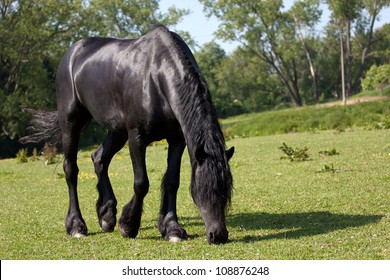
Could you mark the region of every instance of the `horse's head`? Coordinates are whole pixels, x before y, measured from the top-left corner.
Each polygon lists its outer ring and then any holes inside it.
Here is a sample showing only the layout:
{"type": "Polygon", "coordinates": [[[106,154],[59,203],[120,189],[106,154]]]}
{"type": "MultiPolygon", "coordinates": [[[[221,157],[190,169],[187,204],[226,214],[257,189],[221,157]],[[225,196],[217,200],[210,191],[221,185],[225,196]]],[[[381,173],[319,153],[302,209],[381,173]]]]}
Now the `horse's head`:
{"type": "Polygon", "coordinates": [[[230,202],[233,181],[229,166],[227,161],[234,155],[234,147],[231,148],[224,153],[220,158],[207,154],[203,147],[197,151],[195,157],[196,161],[194,165],[191,191],[194,200],[200,209],[201,214],[206,227],[207,237],[209,244],[213,244],[226,243],[228,239],[228,231],[226,227],[225,216],[226,210],[230,202]]]}

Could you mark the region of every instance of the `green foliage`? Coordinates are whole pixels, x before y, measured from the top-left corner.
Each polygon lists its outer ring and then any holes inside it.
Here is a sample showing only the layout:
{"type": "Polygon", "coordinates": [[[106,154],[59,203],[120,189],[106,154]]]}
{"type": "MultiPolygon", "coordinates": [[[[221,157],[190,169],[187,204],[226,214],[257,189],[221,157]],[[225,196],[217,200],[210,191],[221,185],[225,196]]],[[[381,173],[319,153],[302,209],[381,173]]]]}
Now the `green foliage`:
{"type": "MultiPolygon", "coordinates": [[[[279,92],[283,92],[281,83],[275,75],[270,75],[269,66],[257,58],[240,49],[236,50],[231,55],[227,56],[217,43],[209,43],[204,45],[201,51],[196,52],[195,56],[202,72],[206,77],[210,91],[212,95],[214,104],[220,117],[225,117],[250,112],[264,111],[274,108],[279,102],[284,101],[279,92]]],[[[284,100],[289,100],[286,96],[284,100]]]]}
{"type": "Polygon", "coordinates": [[[370,58],[370,64],[368,65],[374,65],[372,64],[381,65],[390,64],[390,24],[388,23],[380,27],[375,30],[374,35],[373,34],[375,43],[373,46],[372,52],[372,56],[370,58]]]}
{"type": "MultiPolygon", "coordinates": [[[[55,107],[55,74],[59,63],[67,48],[73,43],[82,38],[90,36],[114,36],[127,38],[141,35],[151,28],[155,23],[162,23],[172,28],[190,11],[170,7],[166,13],[159,11],[159,1],[139,0],[117,0],[111,1],[93,0],[89,1],[77,0],[68,1],[42,0],[29,1],[25,0],[15,0],[11,1],[1,1],[0,8],[0,138],[7,138],[5,142],[13,142],[3,149],[8,149],[12,146],[16,146],[17,138],[25,134],[31,116],[20,108],[26,107],[38,109],[46,109],[55,107]]],[[[191,45],[195,44],[187,32],[179,32],[191,45]]],[[[12,152],[7,154],[15,155],[16,149],[12,152]]],[[[0,157],[4,156],[2,151],[0,157]]]]}
{"type": "Polygon", "coordinates": [[[37,161],[38,159],[38,153],[37,148],[34,148],[33,151],[31,158],[31,161],[37,161]]]}
{"type": "Polygon", "coordinates": [[[319,171],[317,172],[320,173],[335,173],[337,170],[334,166],[332,162],[331,164],[327,165],[329,164],[324,164],[323,168],[319,171]]]}
{"type": "Polygon", "coordinates": [[[189,14],[189,10],[182,9],[178,9],[174,7],[170,7],[167,13],[162,13],[159,9],[159,0],[149,1],[151,0],[113,0],[109,1],[103,0],[90,0],[87,9],[90,16],[93,16],[94,21],[88,24],[92,25],[91,29],[95,34],[112,37],[125,38],[132,38],[137,37],[149,31],[154,24],[160,23],[170,27],[175,26],[185,15],[189,14]]]}
{"type": "Polygon", "coordinates": [[[341,62],[346,64],[346,73],[345,77],[346,83],[347,96],[351,96],[358,91],[363,73],[367,63],[367,58],[371,55],[370,50],[375,43],[374,38],[374,25],[381,11],[390,5],[390,1],[386,0],[382,1],[370,0],[354,0],[350,1],[328,0],[326,1],[332,14],[331,17],[331,23],[338,29],[340,37],[340,45],[342,49],[345,43],[345,62],[341,62]],[[354,59],[357,53],[360,59],[354,59]],[[344,39],[342,39],[344,31],[346,35],[344,39]],[[355,32],[355,37],[350,36],[355,32]]]}
{"type": "Polygon", "coordinates": [[[237,40],[243,43],[245,51],[251,56],[257,57],[264,63],[268,64],[270,73],[275,73],[283,83],[285,91],[289,95],[295,104],[301,106],[303,102],[298,84],[299,66],[307,67],[301,44],[297,38],[295,28],[292,23],[293,19],[290,13],[283,10],[283,2],[271,0],[263,1],[235,1],[219,0],[215,1],[207,0],[201,0],[208,14],[216,16],[222,22],[216,36],[225,40],[237,40]],[[291,75],[292,71],[295,75],[291,75]]]}
{"type": "Polygon", "coordinates": [[[379,65],[381,66],[372,65],[370,69],[367,71],[366,76],[362,81],[362,86],[363,90],[369,90],[380,89],[383,95],[384,86],[385,87],[390,85],[390,64],[385,64],[387,65],[379,65]]]}
{"type": "Polygon", "coordinates": [[[0,121],[2,128],[1,132],[12,138],[23,133],[29,116],[20,109],[24,106],[43,108],[54,104],[54,96],[53,92],[54,86],[55,61],[59,61],[58,55],[64,51],[64,45],[68,45],[75,32],[80,24],[79,18],[73,13],[81,9],[81,1],[64,1],[44,0],[30,1],[20,0],[18,1],[2,1],[0,19],[0,57],[0,121]],[[62,44],[58,42],[67,42],[67,44],[62,44]]]}
{"type": "Polygon", "coordinates": [[[218,111],[221,116],[230,116],[250,112],[257,112],[271,109],[282,102],[288,100],[288,96],[283,95],[283,86],[277,76],[271,73],[270,67],[265,63],[261,61],[258,57],[252,55],[248,52],[238,49],[220,63],[215,75],[219,96],[213,97],[213,99],[216,104],[218,111]]]}
{"type": "Polygon", "coordinates": [[[214,42],[210,42],[205,44],[200,51],[194,53],[196,59],[202,73],[205,77],[211,94],[213,98],[213,101],[219,115],[219,116],[226,117],[232,110],[231,105],[232,103],[230,98],[225,98],[224,93],[220,89],[216,76],[219,68],[226,56],[225,52],[218,44],[214,42]]]}
{"type": "Polygon", "coordinates": [[[339,155],[339,152],[335,149],[337,148],[333,148],[329,150],[323,150],[319,152],[319,155],[322,156],[332,156],[339,155]]]}
{"type": "Polygon", "coordinates": [[[16,162],[19,163],[24,163],[28,162],[28,153],[27,149],[20,149],[17,154],[16,157],[16,162]]]}
{"type": "Polygon", "coordinates": [[[283,151],[283,152],[286,156],[281,157],[281,159],[289,159],[291,162],[296,161],[305,161],[309,160],[308,148],[307,147],[301,148],[293,148],[285,143],[283,142],[282,146],[278,148],[283,151]]]}
{"type": "MultiPolygon", "coordinates": [[[[340,46],[339,41],[340,29],[350,36],[345,36],[346,65],[348,90],[349,95],[355,94],[360,88],[360,81],[365,70],[374,62],[381,64],[389,63],[389,36],[388,27],[379,28],[374,31],[376,20],[384,9],[390,5],[389,1],[356,0],[350,1],[329,0],[324,2],[332,13],[330,23],[322,30],[316,28],[321,16],[321,1],[313,0],[295,1],[288,11],[283,5],[283,1],[268,0],[264,1],[251,0],[247,1],[233,0],[201,0],[207,15],[216,17],[222,22],[215,36],[223,40],[240,42],[244,51],[250,56],[255,57],[269,66],[266,70],[258,63],[257,73],[265,73],[278,76],[283,85],[283,91],[277,91],[278,96],[288,94],[292,102],[299,106],[318,102],[319,98],[341,97],[340,60],[340,46]]],[[[245,79],[246,75],[241,75],[245,79]]]]}

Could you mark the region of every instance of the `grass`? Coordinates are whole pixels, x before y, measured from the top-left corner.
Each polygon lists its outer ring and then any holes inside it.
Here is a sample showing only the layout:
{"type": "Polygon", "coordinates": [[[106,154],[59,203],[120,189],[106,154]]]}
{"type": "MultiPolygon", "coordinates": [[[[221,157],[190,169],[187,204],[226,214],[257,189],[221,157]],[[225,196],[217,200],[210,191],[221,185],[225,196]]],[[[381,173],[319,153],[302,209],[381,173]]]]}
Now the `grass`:
{"type": "MultiPolygon", "coordinates": [[[[198,211],[189,195],[190,164],[186,153],[183,159],[181,182],[178,200],[179,217],[190,236],[190,240],[175,244],[163,241],[156,226],[160,200],[159,185],[165,169],[167,149],[165,145],[150,146],[148,150],[147,162],[151,187],[145,201],[143,218],[139,235],[136,239],[123,239],[117,229],[112,233],[104,234],[99,228],[95,211],[97,192],[95,188],[96,181],[90,158],[91,151],[80,151],[79,156],[79,193],[81,209],[91,235],[82,239],[73,239],[67,236],[63,225],[68,203],[67,189],[61,166],[45,165],[43,160],[19,164],[13,159],[0,161],[0,259],[7,259],[226,259],[390,259],[390,253],[390,177],[389,173],[390,155],[390,130],[374,130],[348,129],[344,132],[332,130],[313,133],[299,133],[228,140],[228,147],[235,145],[236,153],[230,162],[236,187],[227,221],[231,241],[224,245],[208,245],[205,236],[205,228],[198,211]],[[280,160],[283,153],[279,148],[283,142],[293,147],[308,147],[309,160],[300,162],[280,160]],[[336,149],[339,154],[331,156],[320,156],[319,151],[336,149]],[[324,166],[332,166],[333,172],[327,172],[324,166]]],[[[132,196],[132,173],[128,153],[125,148],[114,157],[110,170],[111,179],[118,201],[118,213],[132,196]]]]}
{"type": "Polygon", "coordinates": [[[383,89],[383,93],[380,89],[370,90],[361,91],[360,93],[356,94],[348,99],[354,99],[368,97],[388,96],[390,96],[390,86],[388,86],[383,89]]]}
{"type": "Polygon", "coordinates": [[[234,117],[222,121],[223,130],[225,135],[230,138],[241,137],[247,137],[269,135],[297,132],[316,131],[337,129],[338,130],[344,130],[348,128],[353,128],[360,127],[368,129],[377,129],[390,128],[390,100],[384,100],[384,101],[361,103],[349,106],[336,106],[330,107],[308,106],[300,108],[293,108],[282,110],[247,114],[234,117]]]}

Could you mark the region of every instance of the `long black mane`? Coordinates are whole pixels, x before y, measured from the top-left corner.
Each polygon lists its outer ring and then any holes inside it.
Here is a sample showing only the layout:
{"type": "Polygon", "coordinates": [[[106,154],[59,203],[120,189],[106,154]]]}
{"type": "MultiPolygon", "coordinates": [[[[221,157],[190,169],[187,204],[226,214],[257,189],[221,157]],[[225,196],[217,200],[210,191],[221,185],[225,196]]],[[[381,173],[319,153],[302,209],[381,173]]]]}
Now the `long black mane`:
{"type": "Polygon", "coordinates": [[[230,206],[233,182],[228,163],[228,159],[225,153],[225,141],[217,116],[216,110],[213,104],[207,83],[187,45],[183,41],[177,34],[171,32],[172,36],[176,43],[176,47],[184,67],[187,71],[184,77],[184,81],[178,84],[178,91],[180,94],[180,103],[182,111],[182,129],[187,129],[186,141],[193,166],[200,162],[205,164],[203,176],[198,176],[198,180],[196,183],[194,173],[197,168],[192,169],[193,173],[191,178],[191,192],[196,204],[200,201],[207,201],[211,205],[216,206],[221,203],[225,203],[230,206]]]}

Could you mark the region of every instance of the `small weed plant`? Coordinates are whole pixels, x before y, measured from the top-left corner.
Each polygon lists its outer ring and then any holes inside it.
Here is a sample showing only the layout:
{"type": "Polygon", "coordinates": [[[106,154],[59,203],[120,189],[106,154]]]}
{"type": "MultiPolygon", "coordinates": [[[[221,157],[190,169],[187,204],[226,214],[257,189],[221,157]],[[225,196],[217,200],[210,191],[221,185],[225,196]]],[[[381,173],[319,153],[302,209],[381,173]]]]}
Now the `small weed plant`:
{"type": "Polygon", "coordinates": [[[324,150],[319,152],[319,156],[324,156],[322,157],[329,156],[333,156],[341,154],[334,148],[333,148],[329,150],[324,150]]]}
{"type": "Polygon", "coordinates": [[[57,151],[58,150],[54,147],[49,146],[47,143],[44,146],[42,153],[43,156],[45,161],[45,165],[53,164],[56,163],[57,151]]]}
{"type": "Polygon", "coordinates": [[[338,170],[334,167],[334,165],[332,162],[330,165],[324,164],[323,168],[319,171],[316,173],[334,173],[338,170]]]}
{"type": "Polygon", "coordinates": [[[296,161],[305,161],[309,160],[308,148],[307,147],[301,148],[293,148],[285,143],[283,142],[282,146],[278,148],[280,149],[284,152],[285,156],[282,156],[281,159],[289,159],[291,162],[296,161]]]}
{"type": "Polygon", "coordinates": [[[35,161],[39,160],[38,157],[38,153],[37,148],[34,148],[33,151],[32,155],[30,159],[30,160],[34,162],[35,161]]]}

